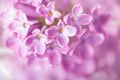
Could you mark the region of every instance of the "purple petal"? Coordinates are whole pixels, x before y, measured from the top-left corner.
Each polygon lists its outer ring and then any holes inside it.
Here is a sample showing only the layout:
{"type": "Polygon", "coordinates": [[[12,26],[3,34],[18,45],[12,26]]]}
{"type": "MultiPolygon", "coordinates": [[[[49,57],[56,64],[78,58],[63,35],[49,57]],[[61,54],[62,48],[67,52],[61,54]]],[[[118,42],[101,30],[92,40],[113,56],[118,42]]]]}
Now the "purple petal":
{"type": "Polygon", "coordinates": [[[6,46],[11,49],[16,53],[18,53],[19,44],[20,42],[17,38],[11,37],[7,39],[6,42],[6,46]]]}
{"type": "Polygon", "coordinates": [[[18,43],[18,39],[13,37],[11,37],[7,39],[6,42],[6,46],[10,48],[11,47],[16,46],[18,43]]]}
{"type": "Polygon", "coordinates": [[[54,18],[52,17],[49,17],[45,18],[45,20],[46,24],[50,25],[54,22],[54,18]]]}
{"type": "Polygon", "coordinates": [[[99,11],[101,7],[100,5],[95,5],[97,6],[93,7],[92,11],[91,9],[91,13],[93,16],[97,16],[99,13],[99,11]]]}
{"type": "Polygon", "coordinates": [[[74,20],[71,19],[74,18],[71,14],[69,14],[65,17],[67,18],[66,21],[67,19],[67,24],[72,25],[74,25],[74,20]]]}
{"type": "Polygon", "coordinates": [[[46,34],[50,37],[56,38],[55,37],[57,36],[58,32],[57,28],[55,27],[57,26],[53,26],[51,27],[46,30],[46,34]]]}
{"type": "Polygon", "coordinates": [[[81,35],[82,31],[82,26],[81,25],[77,25],[75,26],[77,30],[76,34],[81,35]]]}
{"type": "Polygon", "coordinates": [[[53,17],[56,18],[60,18],[61,14],[60,12],[56,11],[54,11],[53,17]]]}
{"type": "Polygon", "coordinates": [[[68,16],[71,14],[67,14],[69,15],[65,15],[63,18],[64,23],[65,21],[65,24],[68,24],[68,16]]]}
{"type": "Polygon", "coordinates": [[[89,32],[85,39],[85,41],[86,41],[91,44],[94,45],[100,45],[102,42],[103,44],[103,42],[105,39],[104,35],[101,33],[90,33],[89,35],[89,32]]]}
{"type": "Polygon", "coordinates": [[[92,46],[89,44],[78,43],[78,45],[76,46],[74,50],[74,54],[77,58],[82,59],[80,58],[84,59],[88,59],[89,57],[89,59],[92,58],[93,58],[94,54],[94,50],[92,46]]]}
{"type": "Polygon", "coordinates": [[[57,41],[58,43],[61,47],[66,46],[68,45],[69,41],[69,40],[68,36],[61,34],[57,37],[57,41]]]}
{"type": "Polygon", "coordinates": [[[61,21],[63,20],[59,20],[58,24],[57,22],[57,27],[59,27],[60,28],[65,26],[63,22],[61,21]]]}
{"type": "Polygon", "coordinates": [[[76,4],[72,9],[72,14],[76,16],[80,16],[83,11],[83,10],[80,4],[76,4]]]}
{"type": "Polygon", "coordinates": [[[81,55],[82,57],[86,59],[91,58],[93,58],[94,54],[94,48],[89,44],[84,44],[83,46],[82,44],[81,55]]]}
{"type": "Polygon", "coordinates": [[[36,52],[40,55],[44,55],[46,49],[46,45],[42,42],[38,41],[37,43],[36,41],[35,48],[36,52]]]}
{"type": "Polygon", "coordinates": [[[24,4],[18,4],[15,6],[18,10],[19,9],[25,12],[25,13],[28,17],[29,18],[30,16],[30,19],[34,19],[35,18],[36,20],[36,16],[40,16],[35,12],[35,8],[33,6],[29,6],[24,4]]]}
{"type": "Polygon", "coordinates": [[[31,46],[35,45],[35,36],[31,36],[33,35],[29,36],[28,36],[25,42],[25,44],[29,47],[33,47],[31,46]]]}
{"type": "Polygon", "coordinates": [[[76,34],[77,30],[75,27],[69,25],[64,28],[65,30],[64,31],[64,35],[66,35],[70,37],[72,37],[76,34]]]}
{"type": "Polygon", "coordinates": [[[14,31],[21,27],[22,28],[23,27],[19,21],[14,21],[10,24],[9,25],[9,29],[14,30],[14,31]]]}
{"type": "Polygon", "coordinates": [[[81,14],[81,17],[80,15],[79,20],[80,24],[84,25],[88,25],[92,20],[92,16],[91,16],[87,14],[81,14]]]}
{"type": "Polygon", "coordinates": [[[43,5],[41,5],[37,7],[36,10],[37,13],[44,17],[47,15],[47,10],[45,6],[43,5]]]}
{"type": "Polygon", "coordinates": [[[49,54],[48,58],[50,63],[55,66],[56,65],[57,65],[61,63],[61,55],[57,52],[53,52],[49,53],[49,54]]]}

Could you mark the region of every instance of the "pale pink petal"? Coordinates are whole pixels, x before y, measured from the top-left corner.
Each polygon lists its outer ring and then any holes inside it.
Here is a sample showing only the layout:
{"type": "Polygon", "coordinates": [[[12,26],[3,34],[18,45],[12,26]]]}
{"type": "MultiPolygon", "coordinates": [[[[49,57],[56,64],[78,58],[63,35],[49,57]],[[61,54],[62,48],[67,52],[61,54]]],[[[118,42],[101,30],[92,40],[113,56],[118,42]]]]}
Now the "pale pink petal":
{"type": "Polygon", "coordinates": [[[41,4],[42,0],[33,0],[32,3],[32,5],[36,7],[41,4]]]}
{"type": "Polygon", "coordinates": [[[33,30],[32,33],[34,35],[40,34],[41,33],[39,29],[37,28],[33,30]]]}
{"type": "Polygon", "coordinates": [[[57,37],[57,41],[58,43],[61,47],[66,46],[68,45],[69,41],[69,40],[68,36],[61,34],[57,37]]]}
{"type": "Polygon", "coordinates": [[[35,51],[36,49],[37,54],[42,55],[44,55],[46,49],[46,45],[42,42],[38,41],[37,43],[36,41],[35,47],[35,51]]]}
{"type": "Polygon", "coordinates": [[[61,62],[61,54],[60,54],[57,52],[51,52],[50,54],[49,52],[48,58],[49,62],[53,65],[55,66],[60,64],[61,62]]]}
{"type": "Polygon", "coordinates": [[[70,50],[68,46],[66,46],[62,48],[60,47],[59,46],[58,50],[61,54],[65,54],[68,55],[68,51],[70,50]]]}
{"type": "Polygon", "coordinates": [[[72,9],[72,14],[76,16],[80,16],[83,11],[83,10],[80,4],[76,4],[72,9]]]}
{"type": "Polygon", "coordinates": [[[50,25],[54,22],[54,18],[52,17],[49,17],[45,18],[45,20],[46,24],[50,25]]]}
{"type": "Polygon", "coordinates": [[[28,3],[32,2],[32,0],[22,0],[23,3],[28,3]]]}
{"type": "Polygon", "coordinates": [[[12,21],[14,22],[10,23],[8,27],[9,27],[9,29],[13,30],[17,30],[18,27],[22,28],[23,27],[19,21],[12,21]]]}
{"type": "Polygon", "coordinates": [[[23,44],[21,44],[18,50],[18,56],[22,57],[24,57],[22,58],[27,57],[28,53],[28,49],[27,46],[26,46],[23,44]]]}
{"type": "Polygon", "coordinates": [[[87,25],[91,23],[92,19],[92,16],[91,16],[87,14],[81,14],[81,16],[79,18],[79,23],[83,25],[87,25]]]}
{"type": "Polygon", "coordinates": [[[41,35],[41,39],[40,40],[42,43],[46,43],[48,40],[47,36],[43,34],[39,34],[41,35]]]}
{"type": "Polygon", "coordinates": [[[53,17],[56,18],[60,18],[61,14],[60,12],[56,11],[54,11],[53,17]]]}
{"type": "Polygon", "coordinates": [[[50,10],[54,10],[55,6],[55,2],[51,1],[52,2],[49,2],[47,6],[49,9],[50,10]]]}
{"type": "Polygon", "coordinates": [[[23,28],[18,28],[18,30],[16,30],[18,34],[18,38],[23,39],[26,37],[27,33],[27,31],[23,28]]]}
{"type": "Polygon", "coordinates": [[[25,23],[23,22],[27,22],[27,18],[25,13],[20,10],[17,12],[17,17],[19,21],[20,19],[20,22],[25,23]]]}
{"type": "Polygon", "coordinates": [[[71,14],[67,14],[69,15],[65,15],[63,18],[64,23],[65,21],[65,24],[68,24],[68,16],[71,14]]]}
{"type": "Polygon", "coordinates": [[[76,34],[77,30],[75,27],[68,25],[69,26],[65,26],[64,29],[65,29],[63,34],[68,36],[71,37],[72,37],[76,34]]]}

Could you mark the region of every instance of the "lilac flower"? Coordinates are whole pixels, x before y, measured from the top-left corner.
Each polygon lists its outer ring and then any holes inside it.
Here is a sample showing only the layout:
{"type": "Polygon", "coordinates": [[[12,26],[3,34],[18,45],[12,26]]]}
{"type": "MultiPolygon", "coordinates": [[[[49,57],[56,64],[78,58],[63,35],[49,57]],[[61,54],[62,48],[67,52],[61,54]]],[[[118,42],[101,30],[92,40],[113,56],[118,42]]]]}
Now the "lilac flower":
{"type": "Polygon", "coordinates": [[[42,0],[22,0],[23,3],[31,4],[33,4],[31,5],[36,7],[41,4],[42,0]]]}
{"type": "Polygon", "coordinates": [[[61,15],[60,12],[59,12],[55,10],[55,2],[49,2],[46,8],[45,5],[41,5],[36,8],[36,12],[41,15],[41,16],[45,18],[45,20],[46,24],[51,25],[54,21],[55,18],[60,18],[61,15]]]}
{"type": "Polygon", "coordinates": [[[91,22],[92,18],[93,17],[87,14],[83,13],[82,14],[83,10],[80,4],[78,4],[74,5],[74,7],[72,8],[72,12],[64,17],[64,20],[67,24],[74,25],[76,26],[77,25],[81,26],[79,25],[87,25],[91,22]]]}
{"type": "Polygon", "coordinates": [[[76,28],[72,26],[69,25],[65,26],[63,22],[60,20],[57,25],[57,27],[55,26],[53,26],[46,30],[46,34],[51,37],[57,37],[57,41],[59,45],[63,47],[64,46],[68,45],[69,41],[69,37],[73,37],[76,33],[76,28]]]}
{"type": "MultiPolygon", "coordinates": [[[[7,27],[9,23],[13,20],[16,14],[16,10],[13,5],[11,5],[7,3],[6,2],[6,7],[1,7],[0,10],[0,18],[1,16],[0,21],[2,21],[4,23],[5,27],[7,27]],[[2,9],[4,10],[1,10],[2,9]]],[[[2,5],[4,5],[3,3],[2,5]]],[[[0,3],[0,5],[1,5],[1,4],[0,3]]]]}
{"type": "Polygon", "coordinates": [[[70,72],[74,75],[79,75],[84,76],[92,74],[95,70],[96,65],[95,64],[94,60],[93,59],[89,59],[81,61],[78,62],[78,61],[75,57],[71,56],[63,56],[63,64],[62,64],[64,69],[68,72],[70,72]],[[77,68],[77,69],[76,70],[76,68],[77,68]]]}
{"type": "Polygon", "coordinates": [[[53,65],[57,65],[61,63],[61,57],[62,59],[61,54],[66,54],[68,52],[69,48],[67,47],[61,48],[56,41],[53,40],[53,41],[48,44],[47,46],[46,53],[48,57],[49,62],[53,65]]]}
{"type": "Polygon", "coordinates": [[[33,53],[36,53],[40,55],[43,55],[44,54],[46,49],[46,45],[45,45],[47,42],[47,36],[43,34],[38,30],[40,29],[35,29],[34,31],[33,29],[32,35],[29,35],[26,40],[26,45],[33,51],[35,52],[33,53]]]}
{"type": "Polygon", "coordinates": [[[82,31],[83,27],[84,26],[90,24],[92,20],[92,16],[88,14],[83,13],[83,9],[80,4],[77,4],[73,6],[71,13],[68,13],[65,17],[64,15],[63,19],[65,23],[73,26],[77,28],[77,34],[80,35],[82,31]]]}
{"type": "Polygon", "coordinates": [[[16,33],[18,38],[22,38],[22,39],[26,37],[28,30],[28,29],[30,25],[29,24],[26,16],[25,13],[24,13],[21,11],[17,11],[16,16],[16,18],[10,23],[9,27],[10,31],[11,29],[13,33],[16,33]]]}
{"type": "MultiPolygon", "coordinates": [[[[104,14],[99,11],[102,10],[100,5],[98,5],[94,7],[91,11],[92,17],[93,15],[93,19],[92,23],[95,27],[96,31],[101,32],[105,34],[106,33],[104,27],[104,25],[106,25],[110,19],[111,15],[109,14],[104,14]]],[[[112,31],[114,31],[113,28],[112,31]]],[[[107,30],[108,30],[108,29],[107,28],[107,30]]]]}
{"type": "Polygon", "coordinates": [[[105,39],[105,37],[102,33],[96,32],[88,32],[88,33],[84,35],[84,38],[85,42],[86,42],[94,46],[97,46],[103,43],[105,39]]]}

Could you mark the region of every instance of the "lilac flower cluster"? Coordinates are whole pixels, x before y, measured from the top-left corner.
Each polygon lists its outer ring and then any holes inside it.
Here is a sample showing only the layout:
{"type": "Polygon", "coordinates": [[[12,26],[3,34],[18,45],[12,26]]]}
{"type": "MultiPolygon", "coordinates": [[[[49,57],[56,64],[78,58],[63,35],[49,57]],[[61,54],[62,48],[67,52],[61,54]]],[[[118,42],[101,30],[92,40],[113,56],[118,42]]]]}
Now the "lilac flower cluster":
{"type": "Polygon", "coordinates": [[[1,13],[2,17],[11,17],[11,20],[7,22],[6,29],[8,30],[7,35],[8,35],[6,39],[6,46],[10,48],[15,52],[17,56],[25,58],[28,58],[29,56],[33,56],[37,58],[47,58],[49,62],[53,65],[57,65],[61,63],[63,57],[62,56],[64,55],[77,57],[80,61],[81,63],[81,59],[83,61],[87,59],[93,59],[94,55],[94,47],[98,46],[100,44],[104,41],[104,35],[101,33],[97,32],[95,28],[93,27],[92,22],[95,18],[91,15],[96,12],[96,8],[89,14],[85,13],[81,5],[82,4],[75,4],[70,10],[70,12],[66,13],[62,12],[58,9],[55,7],[56,3],[55,1],[35,0],[16,0],[9,4],[12,8],[13,14],[9,15],[7,14],[11,13],[8,10],[1,13]]]}
{"type": "Polygon", "coordinates": [[[104,41],[104,35],[101,33],[97,32],[93,26],[92,27],[92,22],[94,17],[92,15],[96,10],[96,9],[91,12],[93,13],[89,14],[85,13],[81,5],[82,4],[75,4],[72,8],[69,13],[65,13],[61,11],[55,7],[56,3],[55,1],[48,1],[48,2],[44,0],[19,0],[15,2],[11,4],[10,4],[13,8],[13,16],[11,16],[7,15],[8,11],[2,13],[0,14],[8,17],[12,17],[12,18],[8,23],[6,27],[7,31],[8,29],[9,34],[6,40],[6,46],[11,49],[15,52],[17,56],[25,58],[29,58],[27,57],[32,56],[35,58],[47,58],[52,65],[57,65],[61,63],[62,59],[62,55],[73,56],[79,59],[79,61],[83,60],[82,61],[90,59],[91,61],[94,57],[94,47],[98,46],[100,44],[104,41]]]}
{"type": "Polygon", "coordinates": [[[111,0],[111,2],[108,0],[2,0],[2,4],[0,1],[0,41],[1,39],[0,46],[0,80],[8,80],[6,79],[14,80],[43,80],[119,80],[119,66],[120,40],[119,36],[120,32],[119,16],[120,18],[119,11],[119,0],[111,0]],[[1,44],[5,49],[1,48],[1,44]],[[10,76],[15,75],[14,78],[10,76]],[[14,53],[16,54],[9,54],[14,53]],[[9,50],[9,52],[6,51],[9,50]],[[13,64],[10,63],[13,62],[13,64]]]}

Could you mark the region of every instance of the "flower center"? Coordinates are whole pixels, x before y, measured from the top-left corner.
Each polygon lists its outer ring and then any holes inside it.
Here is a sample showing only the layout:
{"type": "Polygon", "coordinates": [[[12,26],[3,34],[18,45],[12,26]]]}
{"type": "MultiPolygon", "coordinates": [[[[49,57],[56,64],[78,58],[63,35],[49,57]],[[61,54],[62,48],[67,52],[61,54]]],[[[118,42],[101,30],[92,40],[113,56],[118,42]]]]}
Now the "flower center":
{"type": "Polygon", "coordinates": [[[48,13],[48,16],[52,16],[53,14],[50,10],[48,13]]]}
{"type": "Polygon", "coordinates": [[[39,39],[42,37],[39,35],[37,35],[36,38],[39,39]]]}
{"type": "Polygon", "coordinates": [[[24,28],[27,28],[29,26],[27,25],[29,24],[25,23],[23,24],[24,28]]]}
{"type": "Polygon", "coordinates": [[[59,31],[61,34],[63,32],[63,28],[60,28],[59,31]]]}
{"type": "Polygon", "coordinates": [[[51,45],[50,48],[53,49],[56,47],[53,45],[51,45]]]}
{"type": "Polygon", "coordinates": [[[75,21],[74,17],[72,17],[71,20],[74,21],[75,21]]]}

